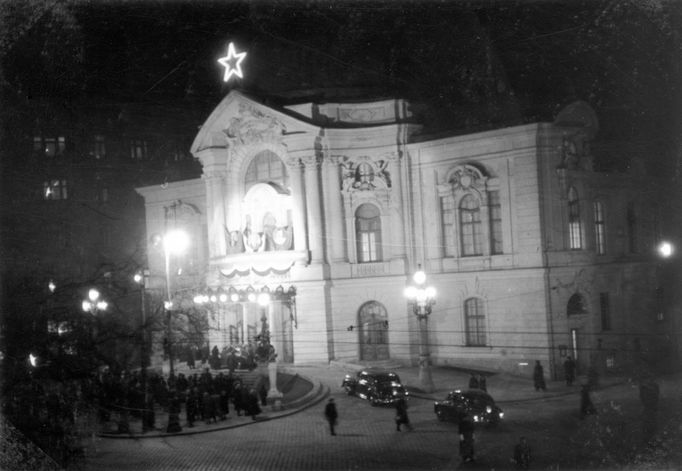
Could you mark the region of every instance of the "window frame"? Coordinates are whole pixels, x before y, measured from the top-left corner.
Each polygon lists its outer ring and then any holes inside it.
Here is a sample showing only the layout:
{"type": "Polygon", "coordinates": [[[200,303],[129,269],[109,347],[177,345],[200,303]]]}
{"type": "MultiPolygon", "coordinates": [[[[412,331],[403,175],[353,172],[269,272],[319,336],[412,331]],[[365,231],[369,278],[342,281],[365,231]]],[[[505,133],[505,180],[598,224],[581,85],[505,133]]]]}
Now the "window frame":
{"type": "Polygon", "coordinates": [[[582,250],[583,246],[582,239],[582,227],[580,211],[580,201],[578,193],[575,187],[569,187],[567,198],[568,214],[568,227],[569,249],[572,250],[582,250]]]}
{"type": "Polygon", "coordinates": [[[481,216],[481,202],[473,193],[466,193],[460,200],[458,206],[458,211],[461,257],[474,257],[483,255],[483,222],[481,216]],[[469,201],[473,202],[476,207],[463,207],[469,201]],[[471,220],[465,221],[467,216],[471,216],[471,220]]]}
{"type": "Polygon", "coordinates": [[[378,206],[371,203],[363,203],[356,208],[354,216],[355,222],[356,249],[357,259],[357,263],[373,263],[383,261],[382,246],[382,235],[381,212],[378,206]],[[375,211],[375,215],[370,218],[361,217],[357,214],[365,207],[372,207],[375,211]]]}
{"type": "Polygon", "coordinates": [[[593,202],[594,223],[595,229],[595,250],[598,255],[604,255],[606,252],[606,232],[604,213],[604,206],[602,202],[598,200],[593,202]]]}
{"type": "Polygon", "coordinates": [[[483,299],[479,297],[471,297],[464,300],[465,341],[466,347],[484,347],[488,345],[486,322],[485,304],[483,299]]]}

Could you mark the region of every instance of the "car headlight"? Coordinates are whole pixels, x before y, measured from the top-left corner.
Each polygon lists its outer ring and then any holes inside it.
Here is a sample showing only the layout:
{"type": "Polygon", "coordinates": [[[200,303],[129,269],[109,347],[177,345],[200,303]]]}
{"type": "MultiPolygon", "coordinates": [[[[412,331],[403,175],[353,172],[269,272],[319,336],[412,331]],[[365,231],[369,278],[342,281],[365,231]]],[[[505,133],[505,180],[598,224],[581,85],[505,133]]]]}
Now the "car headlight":
{"type": "Polygon", "coordinates": [[[492,408],[490,406],[486,406],[486,413],[490,414],[492,412],[492,408]]]}
{"type": "Polygon", "coordinates": [[[499,415],[500,419],[504,417],[504,413],[503,412],[499,412],[499,415]]]}
{"type": "Polygon", "coordinates": [[[479,422],[480,420],[479,416],[478,415],[474,415],[474,422],[479,422]]]}

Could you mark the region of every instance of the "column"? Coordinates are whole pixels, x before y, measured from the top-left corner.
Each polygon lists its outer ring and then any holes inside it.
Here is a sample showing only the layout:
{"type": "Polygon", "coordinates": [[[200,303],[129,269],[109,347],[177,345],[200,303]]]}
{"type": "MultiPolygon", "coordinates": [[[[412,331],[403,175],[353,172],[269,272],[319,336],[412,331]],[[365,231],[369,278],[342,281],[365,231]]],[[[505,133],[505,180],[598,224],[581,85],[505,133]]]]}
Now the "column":
{"type": "Polygon", "coordinates": [[[324,246],[322,224],[322,219],[321,196],[318,175],[319,177],[319,158],[312,154],[301,159],[305,166],[305,188],[308,229],[308,238],[309,248],[311,255],[311,263],[322,263],[324,254],[324,246]]]}
{"type": "Polygon", "coordinates": [[[209,247],[209,258],[220,256],[226,253],[224,230],[225,221],[224,212],[224,196],[223,192],[224,184],[225,172],[214,168],[204,172],[204,177],[206,184],[207,210],[208,237],[209,247]]]}
{"type": "Polygon", "coordinates": [[[338,157],[330,157],[323,162],[323,169],[325,178],[323,190],[325,197],[328,229],[326,240],[327,253],[329,258],[328,262],[341,262],[346,261],[344,218],[342,207],[342,202],[340,178],[339,172],[338,157]]]}
{"type": "Polygon", "coordinates": [[[407,251],[405,233],[406,229],[403,214],[403,203],[402,184],[400,158],[399,154],[395,153],[388,157],[389,165],[388,167],[391,185],[390,211],[391,221],[390,225],[392,238],[391,240],[392,248],[391,259],[401,259],[405,260],[407,257],[407,251]]]}
{"type": "Polygon", "coordinates": [[[302,166],[300,160],[296,157],[292,157],[287,160],[286,164],[290,173],[290,181],[292,190],[293,208],[293,212],[292,216],[293,222],[294,251],[298,252],[304,252],[308,250],[306,230],[305,217],[306,208],[302,174],[302,166]]]}

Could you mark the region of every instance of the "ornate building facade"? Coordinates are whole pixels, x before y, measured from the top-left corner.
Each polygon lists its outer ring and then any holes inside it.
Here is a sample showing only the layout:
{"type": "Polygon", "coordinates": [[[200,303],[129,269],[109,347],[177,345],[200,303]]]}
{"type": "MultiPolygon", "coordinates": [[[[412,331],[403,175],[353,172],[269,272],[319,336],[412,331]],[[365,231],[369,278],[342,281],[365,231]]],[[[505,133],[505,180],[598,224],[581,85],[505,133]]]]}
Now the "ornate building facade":
{"type": "MultiPolygon", "coordinates": [[[[567,354],[576,358],[580,367],[621,368],[631,364],[637,352],[654,350],[662,326],[656,317],[657,270],[653,250],[658,239],[657,197],[663,189],[642,173],[610,175],[593,172],[590,143],[599,128],[593,111],[580,101],[564,109],[553,123],[536,123],[466,135],[428,136],[414,119],[408,101],[393,99],[363,103],[308,103],[273,108],[235,90],[227,95],[202,126],[190,150],[203,166],[203,178],[137,189],[145,197],[148,236],[182,225],[190,234],[194,248],[183,260],[183,275],[174,278],[174,294],[188,306],[196,296],[208,320],[209,347],[247,344],[267,328],[280,362],[299,363],[339,360],[374,362],[388,359],[409,364],[416,362],[420,341],[417,321],[402,292],[420,265],[439,294],[428,324],[432,360],[435,364],[477,367],[528,374],[538,359],[556,374],[567,354]]],[[[149,252],[150,269],[161,277],[164,258],[149,252]]]]}

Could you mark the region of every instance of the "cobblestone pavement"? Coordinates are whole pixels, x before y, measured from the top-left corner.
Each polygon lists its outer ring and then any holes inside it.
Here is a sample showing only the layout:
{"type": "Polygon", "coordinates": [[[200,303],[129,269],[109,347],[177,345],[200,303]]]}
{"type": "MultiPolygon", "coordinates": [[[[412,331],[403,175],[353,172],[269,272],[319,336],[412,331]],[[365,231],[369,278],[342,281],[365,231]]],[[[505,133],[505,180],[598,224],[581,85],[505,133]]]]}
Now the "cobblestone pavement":
{"type": "MultiPolygon", "coordinates": [[[[353,365],[295,367],[297,372],[328,386],[337,403],[340,417],[336,436],[331,436],[323,416],[323,402],[276,420],[258,421],[242,427],[189,435],[125,439],[96,438],[89,448],[86,462],[82,469],[99,471],[116,470],[339,470],[436,470],[455,469],[459,467],[457,426],[453,424],[437,422],[433,413],[433,397],[440,398],[446,390],[465,385],[468,378],[467,372],[451,369],[433,369],[436,392],[432,395],[416,392],[411,399],[409,413],[415,431],[396,432],[394,421],[394,409],[372,406],[366,401],[346,396],[339,386],[345,370],[354,370],[353,365]]],[[[507,410],[520,403],[519,409],[533,411],[533,401],[556,402],[552,407],[575,410],[578,387],[568,388],[560,382],[549,382],[547,392],[534,392],[530,379],[497,375],[489,378],[488,390],[507,410]]],[[[479,430],[481,456],[497,456],[496,469],[508,469],[512,467],[505,460],[515,436],[510,427],[504,424],[496,428],[479,430]]],[[[418,371],[412,367],[398,370],[406,384],[418,384],[418,371]]],[[[605,380],[606,386],[625,389],[631,387],[620,378],[605,380]]],[[[478,465],[477,469],[491,469],[489,465],[478,465]]]]}

